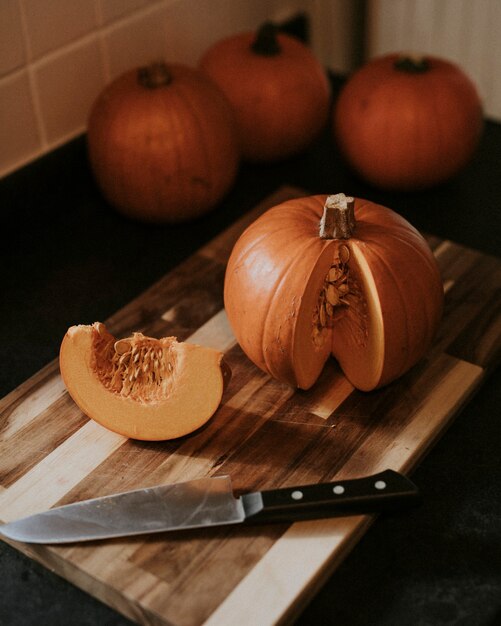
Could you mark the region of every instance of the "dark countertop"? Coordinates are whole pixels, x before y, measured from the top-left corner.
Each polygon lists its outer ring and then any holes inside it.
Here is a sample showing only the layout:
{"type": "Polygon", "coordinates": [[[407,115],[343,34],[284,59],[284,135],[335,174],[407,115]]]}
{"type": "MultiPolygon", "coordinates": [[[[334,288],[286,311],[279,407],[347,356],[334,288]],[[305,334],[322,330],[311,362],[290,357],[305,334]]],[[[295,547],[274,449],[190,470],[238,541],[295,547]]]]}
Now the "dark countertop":
{"type": "MultiPolygon", "coordinates": [[[[0,203],[4,225],[1,232],[2,301],[0,327],[4,358],[0,363],[0,396],[5,395],[57,356],[61,340],[69,325],[104,320],[282,184],[293,185],[314,193],[345,193],[372,199],[396,210],[422,230],[499,257],[501,250],[501,198],[499,168],[501,161],[501,125],[487,121],[480,148],[468,168],[451,181],[431,191],[405,194],[383,193],[356,179],[339,157],[328,130],[302,155],[273,165],[242,165],[235,185],[221,204],[210,214],[193,223],[175,226],[151,226],[127,221],[108,206],[97,189],[88,168],[83,136],[0,181],[0,203]]],[[[501,622],[501,456],[499,451],[501,390],[499,366],[457,416],[450,428],[412,474],[424,497],[424,504],[411,515],[379,518],[298,619],[298,626],[313,624],[350,626],[429,625],[493,626],[501,622]]],[[[62,625],[125,625],[131,622],[0,541],[0,568],[2,575],[1,626],[62,625]]]]}

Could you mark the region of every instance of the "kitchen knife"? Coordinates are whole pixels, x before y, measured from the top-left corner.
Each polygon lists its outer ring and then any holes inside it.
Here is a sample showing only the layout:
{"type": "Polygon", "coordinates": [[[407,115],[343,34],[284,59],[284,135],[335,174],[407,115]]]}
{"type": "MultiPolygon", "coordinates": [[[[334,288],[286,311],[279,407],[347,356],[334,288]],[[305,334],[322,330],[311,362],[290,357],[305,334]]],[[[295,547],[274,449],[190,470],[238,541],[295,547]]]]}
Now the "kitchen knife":
{"type": "Polygon", "coordinates": [[[416,504],[420,499],[418,489],[408,478],[391,469],[363,478],[248,493],[235,498],[229,476],[219,476],[141,489],[69,504],[11,522],[0,527],[0,534],[13,540],[31,543],[45,543],[52,544],[95,540],[184,529],[243,523],[279,522],[382,512],[416,504]]]}

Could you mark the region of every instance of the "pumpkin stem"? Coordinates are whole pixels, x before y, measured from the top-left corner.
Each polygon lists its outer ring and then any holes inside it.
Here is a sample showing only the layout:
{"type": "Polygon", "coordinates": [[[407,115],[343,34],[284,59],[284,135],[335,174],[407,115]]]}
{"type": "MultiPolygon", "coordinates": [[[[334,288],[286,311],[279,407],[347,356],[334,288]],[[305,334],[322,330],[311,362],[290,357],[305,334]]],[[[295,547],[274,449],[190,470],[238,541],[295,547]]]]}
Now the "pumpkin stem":
{"type": "Polygon", "coordinates": [[[320,222],[319,229],[319,236],[323,239],[349,239],[352,235],[355,228],[354,201],[353,197],[346,196],[342,193],[333,195],[327,197],[324,207],[323,215],[320,222]]]}
{"type": "Polygon", "coordinates": [[[160,87],[169,85],[172,81],[172,77],[167,66],[164,62],[155,62],[145,67],[139,68],[138,73],[138,82],[143,86],[149,89],[154,89],[160,87]]]}
{"type": "Polygon", "coordinates": [[[394,64],[394,67],[398,70],[403,71],[409,73],[423,73],[429,70],[430,67],[429,62],[426,58],[420,55],[405,54],[400,56],[397,59],[394,64]]]}
{"type": "Polygon", "coordinates": [[[272,21],[267,21],[259,28],[254,41],[251,46],[252,51],[257,54],[265,56],[276,56],[282,51],[277,38],[278,28],[272,21]]]}

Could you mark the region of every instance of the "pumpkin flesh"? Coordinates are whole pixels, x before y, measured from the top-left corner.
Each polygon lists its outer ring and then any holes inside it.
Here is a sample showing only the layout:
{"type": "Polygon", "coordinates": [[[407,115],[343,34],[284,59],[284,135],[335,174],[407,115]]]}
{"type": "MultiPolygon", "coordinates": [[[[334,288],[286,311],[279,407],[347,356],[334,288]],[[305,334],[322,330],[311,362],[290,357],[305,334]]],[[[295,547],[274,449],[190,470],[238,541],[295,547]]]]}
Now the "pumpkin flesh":
{"type": "Polygon", "coordinates": [[[176,438],[192,432],[207,422],[217,409],[222,397],[224,381],[221,352],[201,346],[178,342],[172,337],[156,339],[137,333],[128,338],[118,341],[108,332],[103,324],[96,324],[73,326],[67,332],[62,342],[60,352],[60,366],[62,378],[69,393],[75,402],[86,415],[106,428],[130,438],[142,440],[163,440],[176,438]]]}

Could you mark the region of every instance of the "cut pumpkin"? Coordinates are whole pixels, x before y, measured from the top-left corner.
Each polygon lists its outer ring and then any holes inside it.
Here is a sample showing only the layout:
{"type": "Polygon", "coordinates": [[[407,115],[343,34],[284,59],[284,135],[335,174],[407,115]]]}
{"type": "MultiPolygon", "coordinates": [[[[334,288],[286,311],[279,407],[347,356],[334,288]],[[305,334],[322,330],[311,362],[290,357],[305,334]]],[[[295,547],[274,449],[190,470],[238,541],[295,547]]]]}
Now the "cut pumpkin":
{"type": "Polygon", "coordinates": [[[225,310],[239,345],[253,363],[278,380],[302,389],[309,389],[319,377],[330,354],[337,360],[346,377],[358,390],[369,391],[385,385],[402,376],[423,357],[430,346],[441,319],[443,307],[443,288],[439,268],[426,241],[412,225],[392,210],[366,200],[336,194],[295,198],[270,209],[247,227],[234,246],[226,269],[224,291],[225,310]]]}
{"type": "Polygon", "coordinates": [[[147,337],[141,333],[134,333],[128,338],[116,340],[101,322],[90,325],[79,325],[70,327],[62,342],[60,352],[60,367],[62,378],[71,397],[87,416],[112,431],[133,439],[152,441],[174,439],[193,432],[207,422],[216,411],[221,401],[225,379],[230,374],[222,359],[224,354],[211,348],[177,341],[173,336],[160,339],[147,337]]]}

